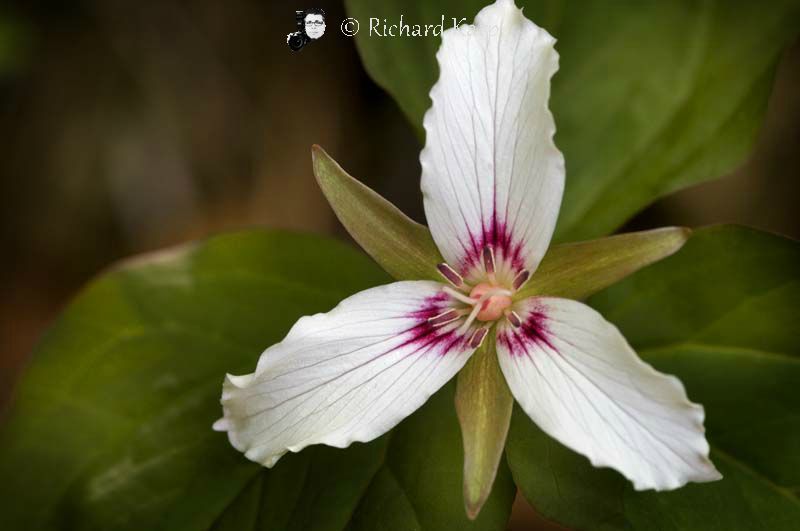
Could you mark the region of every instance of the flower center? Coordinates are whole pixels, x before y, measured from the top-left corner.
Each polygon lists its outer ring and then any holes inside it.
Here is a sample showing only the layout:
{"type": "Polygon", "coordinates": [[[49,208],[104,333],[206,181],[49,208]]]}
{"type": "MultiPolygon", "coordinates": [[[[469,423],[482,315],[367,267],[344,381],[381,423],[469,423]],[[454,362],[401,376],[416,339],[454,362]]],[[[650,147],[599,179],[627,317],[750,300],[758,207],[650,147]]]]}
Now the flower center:
{"type": "Polygon", "coordinates": [[[505,310],[511,306],[512,300],[510,296],[506,294],[507,290],[500,289],[487,283],[480,283],[472,288],[470,294],[470,298],[480,300],[479,306],[476,305],[479,309],[475,317],[479,321],[485,322],[498,320],[504,314],[505,310]]]}
{"type": "MultiPolygon", "coordinates": [[[[515,328],[522,326],[521,318],[512,308],[512,297],[530,278],[530,272],[524,269],[516,271],[513,277],[509,275],[510,271],[507,265],[501,270],[499,276],[493,248],[488,246],[482,250],[483,279],[472,285],[447,263],[438,263],[437,268],[442,275],[453,287],[446,286],[442,289],[456,302],[456,306],[428,319],[431,325],[439,327],[459,322],[458,333],[467,333],[474,322],[492,323],[503,317],[515,328]],[[464,306],[458,307],[459,302],[464,306]]],[[[471,332],[468,340],[471,347],[478,348],[486,336],[491,324],[481,324],[471,332]]]]}

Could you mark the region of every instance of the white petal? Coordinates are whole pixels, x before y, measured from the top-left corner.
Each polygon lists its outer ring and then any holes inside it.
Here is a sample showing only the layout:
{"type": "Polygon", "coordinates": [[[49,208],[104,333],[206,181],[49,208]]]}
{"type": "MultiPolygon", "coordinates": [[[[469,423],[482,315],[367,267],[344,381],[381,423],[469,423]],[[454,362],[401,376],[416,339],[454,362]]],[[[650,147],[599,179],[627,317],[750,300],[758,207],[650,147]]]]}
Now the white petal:
{"type": "Polygon", "coordinates": [[[524,16],[511,0],[500,0],[477,13],[474,26],[465,25],[445,31],[437,56],[441,76],[430,92],[433,104],[425,115],[426,145],[420,156],[425,212],[434,239],[447,262],[466,277],[475,266],[479,267],[482,248],[491,245],[500,264],[511,270],[528,269],[532,274],[546,251],[554,229],[564,188],[564,159],[552,140],[556,127],[547,105],[550,92],[550,80],[558,67],[558,55],[554,48],[555,39],[524,16]]]}
{"type": "Polygon", "coordinates": [[[214,428],[228,432],[231,443],[250,459],[271,468],[286,451],[296,452],[309,445],[320,443],[343,448],[355,441],[370,441],[386,432],[418,408],[462,367],[474,349],[468,347],[466,339],[456,332],[459,322],[435,328],[427,320],[448,309],[451,302],[437,282],[407,281],[369,289],[346,299],[328,313],[301,318],[283,341],[267,349],[260,358],[255,373],[242,376],[226,376],[222,398],[224,416],[214,428]]]}
{"type": "Polygon", "coordinates": [[[532,298],[521,302],[516,310],[524,323],[518,330],[504,324],[498,331],[497,347],[500,365],[515,398],[540,428],[563,444],[588,457],[593,465],[613,467],[632,481],[637,490],[651,489],[664,490],[677,488],[690,481],[710,481],[722,478],[708,458],[709,446],[704,435],[702,406],[689,402],[682,384],[676,377],[659,373],[637,356],[616,327],[591,308],[579,302],[555,298],[532,298]]]}

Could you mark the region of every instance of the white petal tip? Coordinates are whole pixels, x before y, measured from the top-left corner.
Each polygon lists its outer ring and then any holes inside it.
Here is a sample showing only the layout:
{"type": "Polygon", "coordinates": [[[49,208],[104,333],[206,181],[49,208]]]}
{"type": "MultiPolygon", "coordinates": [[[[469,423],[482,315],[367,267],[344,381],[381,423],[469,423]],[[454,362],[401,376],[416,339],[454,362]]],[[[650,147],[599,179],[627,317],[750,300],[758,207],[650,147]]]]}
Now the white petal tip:
{"type": "Polygon", "coordinates": [[[216,431],[226,431],[231,445],[252,461],[271,469],[286,452],[298,452],[314,443],[344,448],[355,441],[368,442],[383,434],[417,409],[461,368],[472,353],[462,336],[456,343],[449,327],[434,328],[428,320],[446,311],[448,303],[441,293],[442,284],[428,281],[407,281],[373,288],[349,297],[328,313],[302,318],[291,329],[285,339],[264,351],[254,373],[241,376],[226,375],[222,395],[224,417],[213,424],[216,431]]]}
{"type": "Polygon", "coordinates": [[[498,336],[498,353],[501,367],[512,392],[528,415],[546,432],[570,448],[586,456],[595,467],[611,467],[630,480],[635,490],[667,491],[677,489],[691,482],[701,483],[719,480],[722,476],[709,458],[710,449],[702,422],[705,415],[703,407],[688,400],[683,384],[676,377],[660,373],[639,358],[616,327],[591,308],[575,301],[544,297],[528,299],[516,309],[522,322],[529,325],[520,329],[506,328],[498,336]],[[583,397],[581,402],[567,404],[563,397],[583,397]],[[543,413],[543,404],[550,408],[543,413]]]}
{"type": "Polygon", "coordinates": [[[255,375],[254,373],[247,374],[238,376],[230,374],[226,374],[225,383],[240,388],[244,388],[248,386],[252,381],[255,375]]]}
{"type": "Polygon", "coordinates": [[[687,477],[680,478],[668,483],[660,483],[658,484],[634,482],[634,490],[639,491],[648,491],[665,492],[679,489],[691,483],[706,483],[716,481],[723,479],[723,475],[709,462],[707,469],[687,477]]]}

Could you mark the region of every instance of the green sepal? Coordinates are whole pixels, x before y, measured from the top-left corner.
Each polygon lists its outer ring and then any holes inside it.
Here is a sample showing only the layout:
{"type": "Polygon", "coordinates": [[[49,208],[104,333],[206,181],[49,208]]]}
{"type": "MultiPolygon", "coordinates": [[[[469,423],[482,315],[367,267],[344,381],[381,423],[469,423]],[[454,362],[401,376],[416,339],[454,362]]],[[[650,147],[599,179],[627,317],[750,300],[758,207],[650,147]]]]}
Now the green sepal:
{"type": "Polygon", "coordinates": [[[350,234],[373,259],[391,275],[398,280],[442,280],[435,266],[443,261],[427,227],[413,221],[390,202],[345,172],[338,163],[316,144],[312,149],[313,170],[320,188],[339,219],[350,234]]]}
{"type": "Polygon", "coordinates": [[[490,332],[482,345],[458,374],[455,401],[456,409],[461,428],[464,451],[463,486],[464,501],[467,514],[470,519],[475,519],[491,491],[503,453],[512,413],[514,400],[497,361],[494,333],[490,332]]]}
{"type": "Polygon", "coordinates": [[[691,235],[691,230],[683,227],[666,227],[645,231],[627,233],[586,241],[556,245],[550,248],[531,279],[516,295],[517,299],[538,295],[556,296],[572,299],[583,299],[621,280],[642,268],[673,254],[681,248],[691,235]]]}

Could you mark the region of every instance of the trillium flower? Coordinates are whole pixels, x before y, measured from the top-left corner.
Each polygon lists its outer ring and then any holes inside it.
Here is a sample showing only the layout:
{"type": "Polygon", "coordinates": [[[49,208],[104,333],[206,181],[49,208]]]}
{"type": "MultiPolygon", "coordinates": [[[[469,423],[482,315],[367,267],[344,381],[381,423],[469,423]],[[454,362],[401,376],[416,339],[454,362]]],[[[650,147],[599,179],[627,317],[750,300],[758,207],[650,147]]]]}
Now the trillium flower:
{"type": "Polygon", "coordinates": [[[436,265],[442,281],[402,281],[362,291],[346,299],[329,312],[301,318],[282,341],[263,352],[252,374],[225,377],[222,399],[224,416],[214,427],[227,432],[231,444],[252,460],[270,468],[284,455],[317,443],[343,448],[356,441],[368,442],[391,430],[455,375],[488,338],[492,339],[498,363],[510,391],[527,415],[546,433],[599,466],[612,467],[628,478],[636,489],[674,490],[690,481],[710,481],[721,477],[708,458],[709,446],[703,433],[704,408],[690,402],[679,379],[660,373],[639,358],[617,328],[589,306],[573,300],[544,296],[525,297],[521,292],[546,253],[557,221],[565,180],[564,158],[553,142],[555,124],[548,107],[550,80],[559,65],[553,37],[530,21],[510,0],[500,0],[479,12],[474,24],[444,31],[439,52],[440,77],[430,93],[433,104],[425,116],[426,144],[420,156],[425,212],[433,238],[445,262],[436,265]]]}

